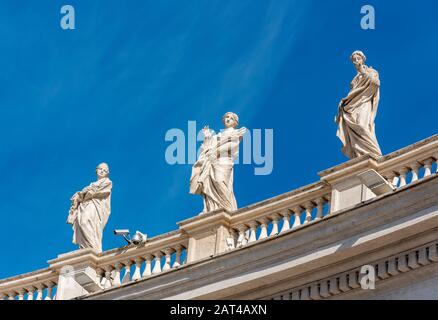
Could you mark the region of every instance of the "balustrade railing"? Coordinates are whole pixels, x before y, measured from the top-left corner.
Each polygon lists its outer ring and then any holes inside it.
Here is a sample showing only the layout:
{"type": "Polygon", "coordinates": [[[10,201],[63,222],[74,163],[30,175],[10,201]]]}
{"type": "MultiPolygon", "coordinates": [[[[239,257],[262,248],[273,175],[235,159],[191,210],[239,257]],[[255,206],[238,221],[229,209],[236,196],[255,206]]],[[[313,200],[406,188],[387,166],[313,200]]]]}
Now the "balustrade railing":
{"type": "Polygon", "coordinates": [[[378,161],[378,171],[396,188],[400,188],[422,179],[430,176],[438,172],[438,135],[429,138],[415,144],[399,150],[381,158],[378,161]]]}
{"type": "Polygon", "coordinates": [[[303,225],[320,220],[331,212],[329,203],[331,194],[331,187],[323,183],[319,182],[294,191],[238,211],[232,214],[230,231],[233,244],[230,248],[238,248],[250,243],[279,235],[291,229],[295,229],[303,225]]]}
{"type": "MultiPolygon", "coordinates": [[[[251,243],[281,234],[291,229],[295,229],[311,222],[315,222],[330,214],[331,186],[318,182],[313,184],[274,198],[237,211],[232,214],[230,231],[231,237],[228,249],[238,248],[251,243]]],[[[396,189],[438,173],[438,135],[429,138],[380,158],[376,162],[377,171],[385,177],[396,189]]]]}
{"type": "MultiPolygon", "coordinates": [[[[168,271],[179,267],[185,264],[187,255],[188,239],[187,235],[178,230],[152,238],[145,245],[139,246],[131,245],[107,251],[99,254],[97,261],[96,269],[102,289],[106,289],[142,279],[168,271]]],[[[56,287],[59,275],[57,271],[48,268],[30,273],[6,279],[0,281],[0,300],[52,300],[56,299],[56,287]]]]}
{"type": "Polygon", "coordinates": [[[162,273],[179,267],[185,264],[186,260],[188,243],[188,237],[178,230],[152,238],[143,246],[131,246],[104,252],[100,255],[97,272],[100,278],[101,286],[105,289],[146,278],[150,276],[162,273]]]}
{"type": "Polygon", "coordinates": [[[58,280],[58,274],[48,269],[40,270],[6,279],[0,281],[0,300],[52,300],[56,299],[56,287],[58,280]]]}

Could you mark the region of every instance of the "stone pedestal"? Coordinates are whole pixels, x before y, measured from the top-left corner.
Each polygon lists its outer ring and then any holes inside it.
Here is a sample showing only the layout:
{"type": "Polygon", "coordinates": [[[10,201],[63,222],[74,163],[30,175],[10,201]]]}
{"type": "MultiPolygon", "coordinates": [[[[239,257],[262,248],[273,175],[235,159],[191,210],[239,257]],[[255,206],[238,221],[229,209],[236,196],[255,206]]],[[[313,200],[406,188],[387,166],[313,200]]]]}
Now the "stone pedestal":
{"type": "Polygon", "coordinates": [[[189,242],[187,256],[187,263],[215,255],[226,251],[228,247],[226,239],[230,237],[229,229],[230,217],[227,211],[223,210],[218,210],[212,212],[200,215],[196,217],[178,223],[179,227],[189,235],[189,242]]]}
{"type": "Polygon", "coordinates": [[[368,155],[363,156],[319,173],[321,180],[331,185],[332,188],[330,213],[353,207],[356,205],[371,199],[377,196],[391,191],[395,188],[383,177],[376,171],[377,165],[376,159],[368,155]]]}
{"type": "Polygon", "coordinates": [[[82,249],[75,251],[60,255],[55,259],[48,261],[50,265],[50,269],[55,270],[59,275],[56,297],[57,300],[68,300],[100,290],[101,288],[97,271],[97,266],[98,251],[91,249],[82,249]]]}
{"type": "Polygon", "coordinates": [[[367,185],[363,183],[361,179],[357,176],[352,176],[354,177],[349,177],[344,180],[333,185],[331,200],[332,198],[331,212],[333,212],[347,208],[352,207],[357,204],[361,203],[367,200],[374,198],[376,195],[367,185]]]}

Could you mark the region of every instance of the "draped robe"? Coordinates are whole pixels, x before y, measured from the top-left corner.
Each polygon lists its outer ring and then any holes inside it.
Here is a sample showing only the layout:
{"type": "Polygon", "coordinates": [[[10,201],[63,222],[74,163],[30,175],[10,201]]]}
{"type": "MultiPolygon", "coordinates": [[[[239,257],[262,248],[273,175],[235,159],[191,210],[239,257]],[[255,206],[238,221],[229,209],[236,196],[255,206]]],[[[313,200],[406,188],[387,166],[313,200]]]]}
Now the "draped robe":
{"type": "Polygon", "coordinates": [[[203,195],[204,203],[203,213],[213,211],[219,209],[225,209],[229,211],[237,210],[237,205],[233,189],[233,169],[234,161],[238,156],[240,140],[246,131],[246,128],[237,129],[229,128],[205,140],[201,148],[199,158],[193,166],[190,181],[190,193],[203,195]]]}
{"type": "Polygon", "coordinates": [[[110,209],[112,182],[109,178],[102,178],[86,187],[72,196],[71,200],[81,200],[77,208],[71,207],[68,215],[67,223],[72,224],[74,233],[73,236],[73,243],[79,245],[80,249],[87,248],[92,248],[97,249],[100,253],[102,250],[102,238],[103,230],[108,220],[110,213],[110,209]]]}
{"type": "Polygon", "coordinates": [[[342,99],[339,105],[337,118],[338,128],[337,135],[343,144],[342,151],[345,155],[351,159],[366,154],[371,154],[377,156],[381,156],[381,151],[376,137],[374,120],[377,112],[380,95],[380,82],[378,72],[370,67],[366,67],[366,73],[362,75],[359,72],[351,82],[351,89],[347,97],[342,99]]]}

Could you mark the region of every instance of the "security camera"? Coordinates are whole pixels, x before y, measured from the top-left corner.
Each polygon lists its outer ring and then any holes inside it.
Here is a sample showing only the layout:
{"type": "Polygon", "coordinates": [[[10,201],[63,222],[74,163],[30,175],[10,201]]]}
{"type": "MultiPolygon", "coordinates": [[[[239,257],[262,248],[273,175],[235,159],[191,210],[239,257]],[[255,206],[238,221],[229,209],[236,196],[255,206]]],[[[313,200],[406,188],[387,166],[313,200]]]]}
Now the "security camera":
{"type": "Polygon", "coordinates": [[[137,231],[136,232],[132,238],[129,237],[130,233],[128,229],[116,229],[115,231],[114,229],[114,234],[118,236],[123,236],[123,237],[126,241],[129,244],[140,245],[147,242],[147,235],[137,231]]]}
{"type": "Polygon", "coordinates": [[[115,231],[114,229],[114,233],[115,235],[124,236],[128,236],[129,234],[129,230],[127,229],[116,229],[115,231]]]}
{"type": "Polygon", "coordinates": [[[147,235],[142,233],[138,231],[137,230],[135,234],[131,239],[131,243],[133,243],[135,245],[139,245],[145,243],[147,240],[147,235]]]}
{"type": "Polygon", "coordinates": [[[127,242],[129,245],[131,242],[132,241],[128,238],[129,236],[129,230],[127,229],[116,229],[115,231],[114,229],[114,234],[118,236],[123,236],[123,237],[127,242]]]}

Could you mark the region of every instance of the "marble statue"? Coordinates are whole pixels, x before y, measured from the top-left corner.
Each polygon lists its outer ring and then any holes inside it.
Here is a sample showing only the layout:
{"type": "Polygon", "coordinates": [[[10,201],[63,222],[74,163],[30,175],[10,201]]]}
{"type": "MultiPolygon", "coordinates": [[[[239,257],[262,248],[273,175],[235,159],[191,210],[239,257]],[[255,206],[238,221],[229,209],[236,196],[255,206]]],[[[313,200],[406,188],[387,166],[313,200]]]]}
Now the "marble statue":
{"type": "Polygon", "coordinates": [[[226,129],[215,135],[207,126],[203,128],[204,137],[204,141],[201,147],[199,158],[193,166],[190,181],[190,194],[199,194],[203,197],[204,203],[204,208],[201,214],[219,209],[225,209],[229,211],[237,210],[237,205],[233,189],[233,169],[234,161],[238,155],[240,142],[247,129],[245,128],[236,129],[239,121],[238,116],[234,113],[228,112],[221,118],[226,129]]]}
{"type": "Polygon", "coordinates": [[[350,91],[347,97],[343,98],[340,102],[338,108],[338,113],[336,117],[336,121],[338,125],[337,135],[343,144],[342,151],[345,155],[351,159],[366,154],[371,154],[377,156],[382,155],[375,133],[375,126],[374,122],[378,108],[380,89],[379,73],[371,67],[365,66],[366,57],[362,51],[355,51],[351,56],[351,60],[357,71],[357,75],[353,79],[350,85],[350,91]]]}
{"type": "Polygon", "coordinates": [[[103,230],[108,220],[110,213],[110,209],[112,182],[109,178],[109,166],[105,163],[100,163],[96,169],[97,181],[92,183],[82,190],[75,193],[71,199],[72,202],[67,221],[67,223],[72,225],[73,229],[73,243],[79,245],[80,249],[87,248],[93,248],[100,252],[102,251],[102,238],[103,230]]]}

